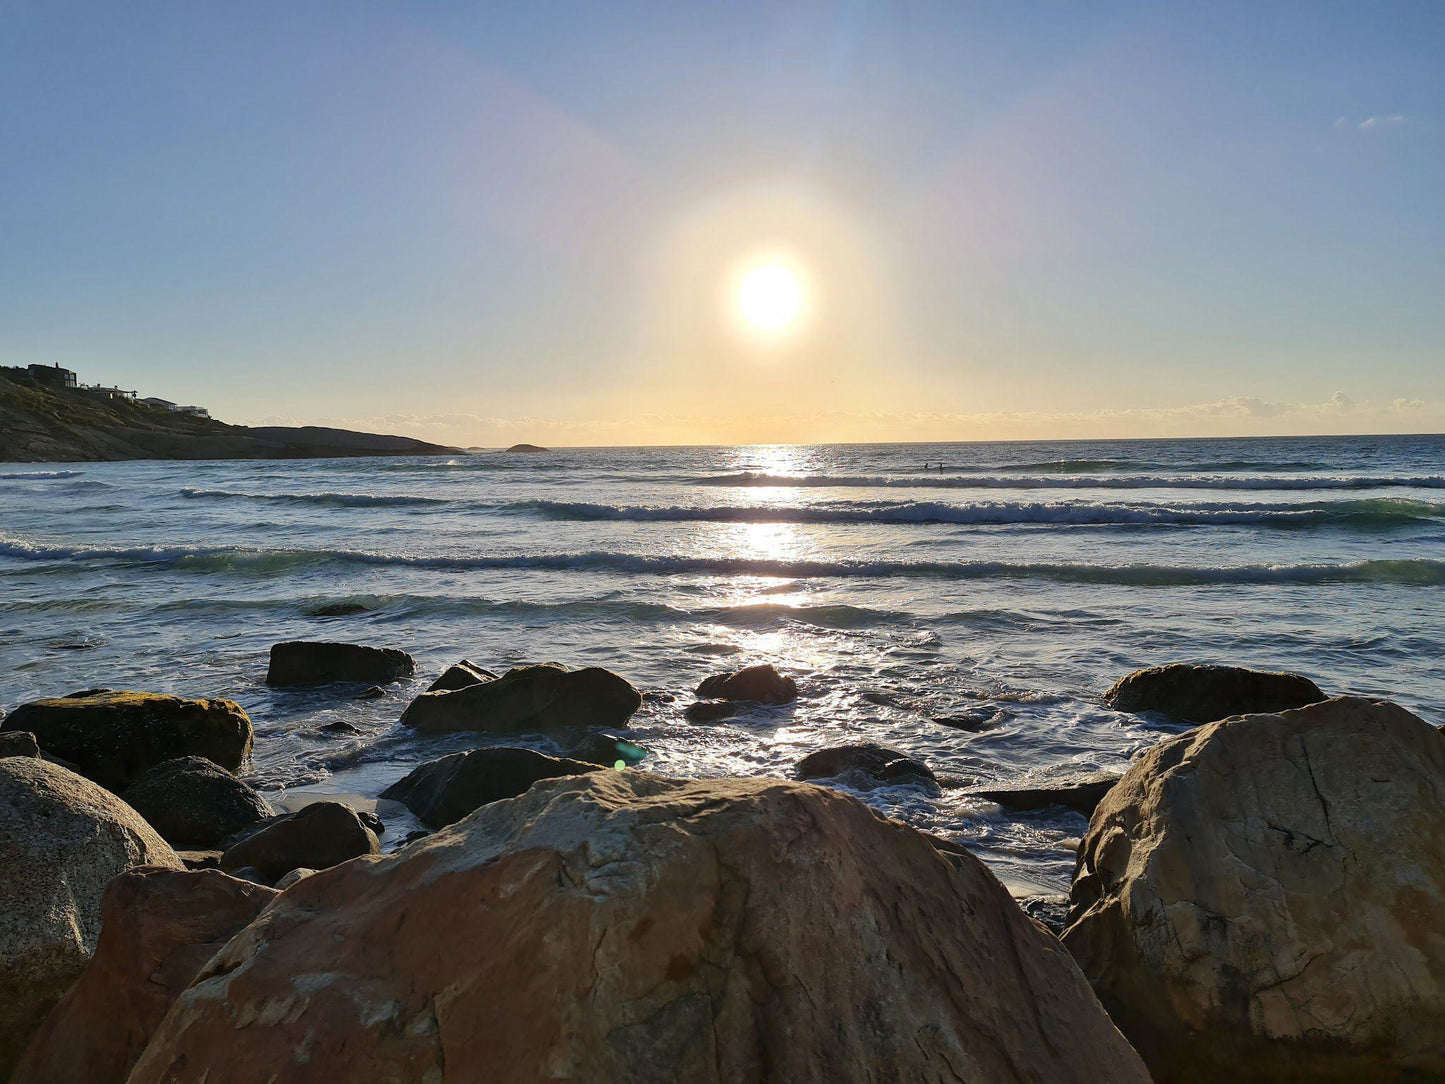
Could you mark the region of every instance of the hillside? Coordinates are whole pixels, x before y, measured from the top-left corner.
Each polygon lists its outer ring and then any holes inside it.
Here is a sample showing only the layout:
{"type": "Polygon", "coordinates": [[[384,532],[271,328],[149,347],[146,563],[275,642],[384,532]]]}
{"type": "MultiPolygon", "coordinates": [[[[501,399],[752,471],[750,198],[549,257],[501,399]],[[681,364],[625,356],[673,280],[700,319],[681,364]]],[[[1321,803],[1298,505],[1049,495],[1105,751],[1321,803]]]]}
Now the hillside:
{"type": "Polygon", "coordinates": [[[133,402],[105,400],[83,390],[52,388],[33,379],[24,370],[0,367],[0,462],[62,462],[96,460],[169,459],[310,458],[352,456],[449,454],[457,450],[408,438],[317,427],[250,427],[229,425],[216,420],[168,412],[133,402]]]}

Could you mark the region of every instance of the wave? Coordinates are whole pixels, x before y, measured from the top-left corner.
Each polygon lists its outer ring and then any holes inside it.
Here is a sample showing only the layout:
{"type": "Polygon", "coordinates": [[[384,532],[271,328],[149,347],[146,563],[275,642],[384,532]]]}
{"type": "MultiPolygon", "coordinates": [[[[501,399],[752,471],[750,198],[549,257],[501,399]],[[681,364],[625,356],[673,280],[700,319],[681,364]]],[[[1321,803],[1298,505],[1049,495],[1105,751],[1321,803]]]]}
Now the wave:
{"type": "Polygon", "coordinates": [[[1263,476],[1243,478],[1215,476],[1194,477],[1171,475],[1010,476],[1000,475],[916,477],[889,475],[780,475],[757,472],[738,472],[693,479],[696,485],[750,487],[933,488],[1033,489],[1038,488],[1099,488],[1132,489],[1171,488],[1237,490],[1347,490],[1400,487],[1445,489],[1445,476],[1263,476]]]}
{"type": "Polygon", "coordinates": [[[1121,470],[1143,471],[1222,472],[1321,470],[1329,469],[1329,465],[1314,461],[1221,460],[1174,464],[1139,460],[1105,459],[1065,459],[999,463],[976,466],[955,467],[945,466],[945,471],[966,472],[1025,472],[1069,474],[1121,470]]]}
{"type": "Polygon", "coordinates": [[[721,575],[778,578],[928,578],[954,580],[1043,580],[1066,583],[1159,586],[1370,583],[1433,586],[1445,584],[1445,561],[1427,558],[1236,566],[1188,566],[1136,563],[1117,565],[1007,561],[917,562],[884,560],[812,561],[655,555],[597,551],[578,553],[476,555],[409,555],[346,550],[318,550],[180,546],[158,547],[48,546],[0,538],[0,556],[39,561],[107,561],[166,565],[182,569],[276,574],[309,565],[340,564],[445,570],[509,570],[668,575],[721,575]]]}
{"type": "Polygon", "coordinates": [[[23,480],[46,479],[57,479],[75,477],[81,475],[83,471],[71,470],[60,470],[56,471],[38,471],[6,472],[0,473],[0,480],[23,480]]]}
{"type": "Polygon", "coordinates": [[[958,506],[931,502],[861,502],[856,504],[771,507],[733,506],[631,506],[545,500],[518,502],[502,507],[515,511],[530,511],[553,519],[589,521],[859,524],[936,524],[999,525],[1032,524],[1083,525],[1254,525],[1276,527],[1348,526],[1369,529],[1428,522],[1445,515],[1445,505],[1416,500],[1384,498],[1307,504],[1207,504],[1178,508],[1147,504],[1096,504],[1069,502],[1028,503],[990,502],[958,506]]]}
{"type": "Polygon", "coordinates": [[[349,507],[441,505],[452,503],[448,498],[401,494],[378,494],[331,492],[307,493],[255,493],[225,490],[211,490],[186,487],[179,490],[182,496],[189,499],[224,500],[232,499],[265,502],[349,507]]]}

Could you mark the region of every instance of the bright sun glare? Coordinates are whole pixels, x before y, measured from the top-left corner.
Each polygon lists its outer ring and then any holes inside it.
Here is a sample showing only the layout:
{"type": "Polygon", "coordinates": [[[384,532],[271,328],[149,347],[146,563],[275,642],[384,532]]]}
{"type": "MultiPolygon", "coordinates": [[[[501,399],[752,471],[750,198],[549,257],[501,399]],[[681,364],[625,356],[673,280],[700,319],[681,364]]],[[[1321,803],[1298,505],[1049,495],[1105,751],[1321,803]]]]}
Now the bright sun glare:
{"type": "Polygon", "coordinates": [[[783,264],[769,263],[752,267],[742,277],[738,291],[738,304],[743,316],[749,324],[762,331],[781,331],[796,322],[802,308],[803,292],[799,276],[783,264]]]}

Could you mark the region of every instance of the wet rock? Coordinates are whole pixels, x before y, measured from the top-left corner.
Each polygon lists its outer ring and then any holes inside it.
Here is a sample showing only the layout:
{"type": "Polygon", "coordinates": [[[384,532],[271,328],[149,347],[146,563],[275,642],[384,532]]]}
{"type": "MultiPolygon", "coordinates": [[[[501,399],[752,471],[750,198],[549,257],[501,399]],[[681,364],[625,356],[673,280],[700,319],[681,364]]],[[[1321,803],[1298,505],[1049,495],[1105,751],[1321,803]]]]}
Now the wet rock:
{"type": "Polygon", "coordinates": [[[1131,713],[1156,712],[1184,722],[1205,723],[1240,714],[1278,712],[1325,700],[1325,694],[1309,679],[1294,673],[1256,671],[1239,667],[1210,665],[1174,664],[1137,670],[1116,682],[1104,695],[1104,702],[1114,710],[1131,713]]]}
{"type": "Polygon", "coordinates": [[[27,757],[40,757],[39,747],[34,734],[22,731],[0,732],[0,758],[16,756],[27,757]]]}
{"type": "Polygon", "coordinates": [[[463,659],[448,668],[428,687],[427,692],[451,691],[495,680],[498,675],[467,660],[463,659]]]}
{"type": "Polygon", "coordinates": [[[129,806],[96,784],[68,770],[31,757],[0,758],[0,1080],[8,1077],[16,1060],[49,1011],[86,966],[100,933],[102,893],[112,877],[134,866],[148,864],[180,869],[181,863],[168,844],[129,806]]]}
{"type": "Polygon", "coordinates": [[[718,721],[732,716],[737,712],[737,707],[733,702],[726,700],[699,700],[689,705],[684,711],[685,718],[694,723],[706,723],[718,721]]]}
{"type": "Polygon", "coordinates": [[[291,887],[214,959],[168,1014],[135,1068],[129,1084],[184,1080],[226,1084],[272,1079],[283,1065],[296,1080],[584,1080],[605,1084],[638,1081],[935,1081],[1146,1084],[1148,1076],[1058,942],[1025,918],[981,862],[949,866],[922,836],[828,789],[774,780],[674,781],[639,772],[598,772],[536,784],[524,797],[492,805],[395,855],[321,872],[291,887]]]}
{"type": "Polygon", "coordinates": [[[335,642],[291,641],[274,644],[271,649],[266,683],[273,686],[312,685],[339,682],[385,685],[413,675],[415,671],[415,661],[411,655],[401,650],[335,642]]]}
{"type": "Polygon", "coordinates": [[[471,730],[499,733],[540,732],[563,728],[603,728],[623,726],[641,704],[641,696],[631,684],[613,672],[595,666],[573,671],[554,663],[514,668],[498,679],[452,691],[423,693],[412,701],[400,721],[421,730],[436,732],[471,730]]]}
{"type": "Polygon", "coordinates": [[[361,822],[379,838],[385,834],[385,826],[382,820],[373,810],[354,810],[361,822]]]}
{"type": "Polygon", "coordinates": [[[118,794],[154,766],[176,757],[203,756],[231,772],[239,768],[251,750],[252,721],[236,702],[222,699],[187,699],[145,692],[94,690],[59,698],[41,700],[20,706],[0,724],[4,731],[28,731],[34,734],[42,751],[74,765],[82,774],[118,794]]]}
{"type": "Polygon", "coordinates": [[[106,887],[100,907],[101,930],[96,950],[85,971],[46,1018],[12,1076],[10,1084],[53,1084],[60,1081],[90,1084],[121,1084],[176,997],[191,983],[203,965],[277,895],[275,891],[213,871],[190,872],[144,866],[119,874],[106,887]]]}
{"type": "Polygon", "coordinates": [[[218,846],[228,838],[274,816],[276,812],[257,791],[206,758],[193,756],[169,760],[147,771],[121,794],[123,799],[135,809],[174,847],[210,848],[218,846]]]}
{"type": "Polygon", "coordinates": [[[873,743],[861,743],[818,750],[806,756],[796,764],[795,777],[801,780],[850,776],[861,778],[873,783],[889,785],[921,784],[937,786],[937,780],[926,764],[899,751],[873,743]]]}
{"type": "Polygon", "coordinates": [[[586,735],[570,748],[567,755],[573,759],[613,768],[620,762],[626,767],[639,763],[649,755],[649,751],[620,735],[603,731],[596,731],[586,735]]]}
{"type": "Polygon", "coordinates": [[[309,616],[320,617],[343,617],[368,612],[369,607],[363,603],[351,601],[342,601],[320,605],[305,611],[309,616]]]}
{"type": "Polygon", "coordinates": [[[523,795],[537,780],[579,774],[599,770],[599,765],[585,761],[554,757],[526,748],[487,748],[452,754],[423,764],[383,792],[382,797],[402,802],[426,825],[435,828],[454,823],[486,804],[523,795]]]}
{"type": "Polygon", "coordinates": [[[1101,800],[1120,779],[1119,773],[1097,772],[1088,775],[1053,781],[1041,786],[982,790],[973,792],[972,796],[994,802],[1010,810],[1029,811],[1060,805],[1089,817],[1101,800]]]}
{"type": "Polygon", "coordinates": [[[1061,935],[1067,924],[1069,905],[1069,897],[1062,895],[1032,895],[1017,898],[1016,901],[1025,914],[1039,922],[1056,936],[1061,935]]]}
{"type": "Polygon", "coordinates": [[[932,717],[932,721],[939,725],[972,733],[979,733],[996,729],[1012,717],[1010,713],[1003,709],[981,707],[974,709],[965,709],[948,715],[932,717]]]}
{"type": "Polygon", "coordinates": [[[377,837],[350,807],[337,802],[321,801],[307,806],[297,812],[280,817],[226,849],[221,858],[221,868],[238,876],[248,867],[256,871],[265,883],[272,884],[290,870],[301,867],[323,869],[359,856],[381,853],[377,837]]]}
{"type": "Polygon", "coordinates": [[[793,678],[782,675],[769,663],[745,668],[729,674],[714,675],[704,680],[696,689],[696,695],[703,699],[718,699],[738,701],[753,701],[774,704],[787,703],[797,698],[797,684],[793,678]]]}
{"type": "Polygon", "coordinates": [[[1445,1080],[1445,821],[1445,743],[1431,726],[1394,704],[1344,697],[1289,711],[1232,718],[1193,730],[1147,751],[1099,805],[1080,848],[1064,942],[1161,1082],[1445,1080]]]}
{"type": "Polygon", "coordinates": [[[366,700],[370,700],[383,698],[387,695],[387,691],[382,687],[378,685],[373,685],[357,694],[354,699],[359,701],[366,700]]]}
{"type": "Polygon", "coordinates": [[[362,733],[361,729],[353,724],[342,720],[337,720],[318,727],[317,729],[324,732],[350,734],[358,734],[362,733]]]}

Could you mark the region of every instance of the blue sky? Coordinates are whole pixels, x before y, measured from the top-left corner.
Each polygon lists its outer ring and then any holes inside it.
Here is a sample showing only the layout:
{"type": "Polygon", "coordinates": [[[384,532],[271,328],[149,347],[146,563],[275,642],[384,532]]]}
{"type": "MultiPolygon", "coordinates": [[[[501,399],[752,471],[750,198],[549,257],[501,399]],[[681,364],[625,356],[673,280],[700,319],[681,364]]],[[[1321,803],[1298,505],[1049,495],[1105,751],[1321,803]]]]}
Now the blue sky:
{"type": "Polygon", "coordinates": [[[989,3],[76,4],[0,1],[0,364],[60,361],[90,379],[207,405],[226,420],[334,422],[468,443],[606,443],[1437,430],[1445,427],[1445,117],[1445,4],[989,3]],[[764,344],[735,327],[725,286],[736,266],[783,251],[808,284],[808,321],[764,344]]]}

